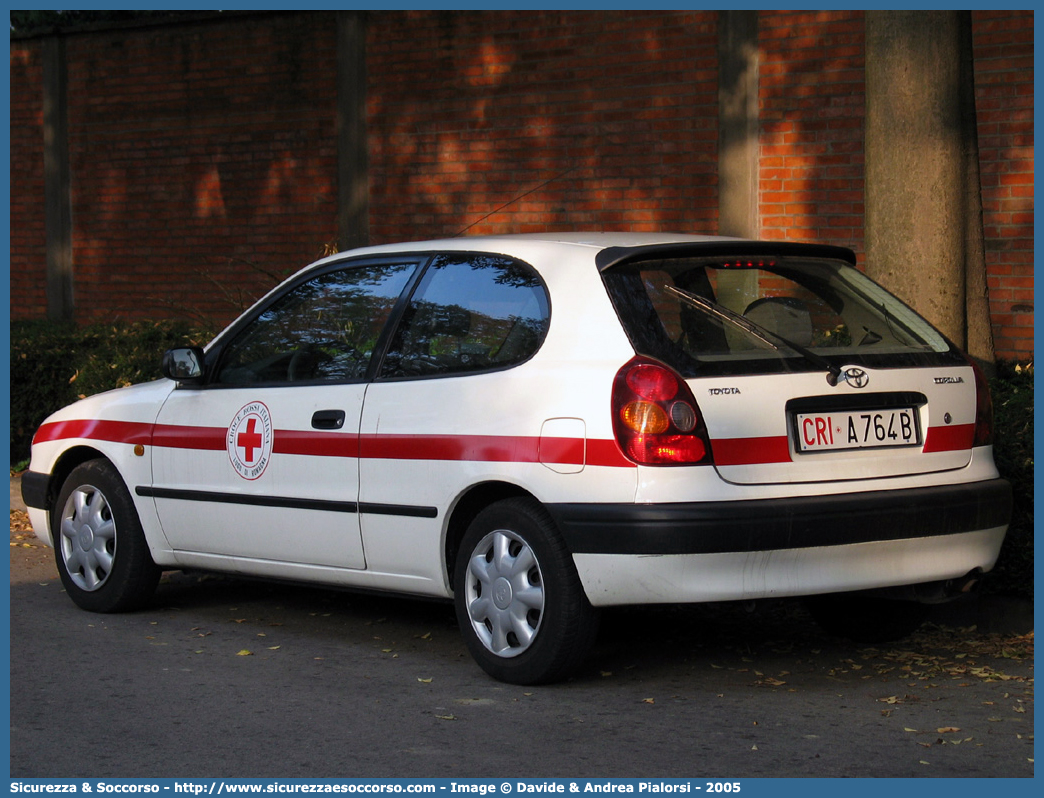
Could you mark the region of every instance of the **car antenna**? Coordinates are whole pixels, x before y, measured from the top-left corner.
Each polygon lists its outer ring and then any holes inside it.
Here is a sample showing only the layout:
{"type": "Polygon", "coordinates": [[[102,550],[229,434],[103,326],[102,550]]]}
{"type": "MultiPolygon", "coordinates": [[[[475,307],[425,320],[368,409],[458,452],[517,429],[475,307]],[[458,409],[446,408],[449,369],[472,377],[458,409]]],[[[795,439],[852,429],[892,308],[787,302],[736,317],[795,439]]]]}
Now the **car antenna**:
{"type": "Polygon", "coordinates": [[[541,184],[518,196],[512,199],[473,222],[455,234],[454,238],[462,236],[473,227],[518,201],[543,188],[549,184],[564,177],[579,167],[574,166],[550,178],[541,184]]]}

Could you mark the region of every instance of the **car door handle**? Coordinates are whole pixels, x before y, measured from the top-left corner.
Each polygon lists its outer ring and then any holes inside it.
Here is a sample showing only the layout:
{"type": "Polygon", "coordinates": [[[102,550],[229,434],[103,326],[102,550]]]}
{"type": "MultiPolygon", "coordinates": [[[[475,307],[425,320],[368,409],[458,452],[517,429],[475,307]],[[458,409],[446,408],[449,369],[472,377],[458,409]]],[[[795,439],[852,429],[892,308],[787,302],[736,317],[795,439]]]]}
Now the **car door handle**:
{"type": "Polygon", "coordinates": [[[342,428],[346,415],[344,410],[321,410],[315,412],[312,417],[311,423],[313,428],[317,429],[330,430],[342,428]]]}

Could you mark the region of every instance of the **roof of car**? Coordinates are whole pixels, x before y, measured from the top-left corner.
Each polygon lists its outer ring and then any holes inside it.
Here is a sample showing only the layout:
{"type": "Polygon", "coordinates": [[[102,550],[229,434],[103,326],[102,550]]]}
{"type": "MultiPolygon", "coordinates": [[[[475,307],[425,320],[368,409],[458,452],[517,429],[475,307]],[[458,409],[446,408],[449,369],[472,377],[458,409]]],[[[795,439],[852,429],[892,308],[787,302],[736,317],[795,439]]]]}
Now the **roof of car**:
{"type": "Polygon", "coordinates": [[[501,252],[513,245],[568,245],[592,248],[598,250],[614,247],[631,247],[660,245],[670,243],[689,243],[743,240],[712,236],[684,234],[614,232],[576,232],[517,234],[481,236],[463,236],[451,238],[388,243],[363,247],[344,251],[330,257],[335,259],[402,252],[424,252],[442,250],[454,251],[467,250],[501,252]]]}
{"type": "Polygon", "coordinates": [[[510,253],[514,244],[521,248],[544,245],[587,247],[598,251],[596,257],[600,270],[640,254],[668,256],[705,248],[721,254],[790,254],[840,258],[855,263],[855,257],[851,250],[839,247],[791,242],[762,241],[732,237],[676,233],[644,232],[576,232],[569,232],[460,237],[386,244],[364,247],[339,253],[319,262],[355,257],[407,252],[455,251],[477,251],[510,253]]]}

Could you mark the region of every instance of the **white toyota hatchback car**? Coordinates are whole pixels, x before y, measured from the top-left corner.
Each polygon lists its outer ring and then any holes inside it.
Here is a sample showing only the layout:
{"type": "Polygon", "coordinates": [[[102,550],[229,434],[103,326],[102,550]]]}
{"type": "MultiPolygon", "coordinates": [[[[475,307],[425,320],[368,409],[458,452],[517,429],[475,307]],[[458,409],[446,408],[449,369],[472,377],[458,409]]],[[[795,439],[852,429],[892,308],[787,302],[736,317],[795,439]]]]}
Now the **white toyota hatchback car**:
{"type": "Polygon", "coordinates": [[[1010,518],[1010,488],[994,468],[989,391],[977,369],[925,320],[854,268],[853,252],[833,247],[681,235],[577,234],[456,239],[363,248],[321,260],[288,279],[202,349],[172,349],[164,358],[165,379],[84,399],[50,417],[37,432],[22,489],[35,530],[54,550],[69,597],[85,609],[107,613],[139,607],[151,597],[161,569],[199,569],[454,599],[465,643],[481,667],[501,681],[532,683],[562,678],[579,664],[595,636],[600,606],[807,596],[823,624],[867,640],[908,631],[920,622],[919,606],[964,592],[994,565],[1010,518]]]}

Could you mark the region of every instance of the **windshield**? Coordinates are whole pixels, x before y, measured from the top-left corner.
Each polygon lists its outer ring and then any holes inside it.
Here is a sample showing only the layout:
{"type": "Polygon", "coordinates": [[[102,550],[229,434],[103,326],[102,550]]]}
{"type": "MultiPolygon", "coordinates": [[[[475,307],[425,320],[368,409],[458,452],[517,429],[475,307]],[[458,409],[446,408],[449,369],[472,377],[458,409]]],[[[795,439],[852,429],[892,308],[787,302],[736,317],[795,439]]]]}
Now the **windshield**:
{"type": "Polygon", "coordinates": [[[954,354],[948,341],[917,314],[857,270],[839,261],[803,258],[755,259],[672,258],[626,262],[602,273],[609,292],[636,351],[664,361],[686,376],[796,371],[854,365],[886,367],[952,362],[954,354]]]}

